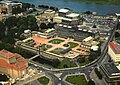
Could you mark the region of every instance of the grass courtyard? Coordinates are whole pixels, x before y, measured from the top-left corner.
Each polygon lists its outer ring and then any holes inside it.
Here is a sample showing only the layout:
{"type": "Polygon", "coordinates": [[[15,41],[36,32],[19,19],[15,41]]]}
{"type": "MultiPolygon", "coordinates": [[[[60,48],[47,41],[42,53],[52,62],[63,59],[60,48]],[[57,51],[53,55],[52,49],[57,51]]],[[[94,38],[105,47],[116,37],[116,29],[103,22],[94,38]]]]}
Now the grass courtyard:
{"type": "Polygon", "coordinates": [[[67,78],[65,80],[70,83],[76,85],[87,85],[87,82],[84,75],[73,75],[71,76],[67,76],[67,78]]]}
{"type": "Polygon", "coordinates": [[[57,44],[61,44],[59,43],[64,42],[64,40],[58,39],[54,39],[47,42],[50,42],[48,43],[57,44]]]}
{"type": "Polygon", "coordinates": [[[50,80],[46,77],[44,76],[38,79],[38,80],[41,84],[46,85],[48,85],[49,81],[50,80]]]}
{"type": "Polygon", "coordinates": [[[68,43],[68,44],[70,48],[74,48],[75,47],[79,45],[77,43],[69,42],[68,43]]]}
{"type": "Polygon", "coordinates": [[[49,48],[53,48],[52,47],[51,45],[42,44],[42,48],[44,52],[45,51],[49,49],[49,48]]]}
{"type": "Polygon", "coordinates": [[[62,48],[57,48],[49,52],[60,55],[61,53],[64,49],[62,48]]]}

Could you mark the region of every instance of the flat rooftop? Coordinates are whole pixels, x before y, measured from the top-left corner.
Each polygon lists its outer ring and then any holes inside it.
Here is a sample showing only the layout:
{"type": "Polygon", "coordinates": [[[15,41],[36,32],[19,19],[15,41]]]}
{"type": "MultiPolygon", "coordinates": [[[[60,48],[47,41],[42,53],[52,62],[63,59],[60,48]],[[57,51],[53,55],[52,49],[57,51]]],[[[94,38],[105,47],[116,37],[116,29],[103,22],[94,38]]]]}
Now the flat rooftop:
{"type": "Polygon", "coordinates": [[[65,16],[70,17],[74,18],[72,17],[78,17],[80,15],[76,13],[72,13],[65,16]]]}
{"type": "Polygon", "coordinates": [[[67,9],[60,9],[59,12],[61,12],[66,13],[70,11],[67,9]]]}
{"type": "Polygon", "coordinates": [[[120,70],[119,69],[120,65],[118,63],[114,63],[113,62],[109,63],[106,63],[101,66],[104,68],[105,73],[107,73],[110,77],[113,76],[118,76],[119,75],[120,77],[120,70]]]}

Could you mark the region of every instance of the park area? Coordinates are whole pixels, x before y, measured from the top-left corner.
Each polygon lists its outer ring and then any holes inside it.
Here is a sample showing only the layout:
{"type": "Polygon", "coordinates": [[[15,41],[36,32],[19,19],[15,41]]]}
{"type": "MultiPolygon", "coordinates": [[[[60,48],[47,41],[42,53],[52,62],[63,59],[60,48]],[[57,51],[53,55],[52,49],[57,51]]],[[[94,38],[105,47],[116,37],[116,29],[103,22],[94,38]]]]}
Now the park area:
{"type": "Polygon", "coordinates": [[[87,83],[86,79],[84,75],[74,75],[70,76],[67,76],[67,78],[65,80],[70,83],[74,85],[87,85],[87,83]]]}
{"type": "Polygon", "coordinates": [[[77,41],[76,41],[73,39],[67,38],[67,39],[59,37],[55,36],[57,37],[46,39],[48,38],[44,38],[37,36],[33,36],[33,37],[23,40],[24,44],[26,41],[28,46],[28,42],[31,46],[31,43],[34,43],[32,47],[35,48],[39,49],[38,48],[40,45],[41,49],[41,50],[49,52],[54,54],[61,55],[64,57],[69,58],[74,58],[78,56],[79,54],[86,55],[89,53],[83,51],[82,49],[83,49],[85,48],[80,48],[81,42],[77,41]],[[81,50],[77,50],[80,49],[81,49],[81,50]]]}
{"type": "Polygon", "coordinates": [[[44,76],[38,79],[38,81],[43,85],[48,85],[49,81],[50,80],[46,77],[44,76]]]}

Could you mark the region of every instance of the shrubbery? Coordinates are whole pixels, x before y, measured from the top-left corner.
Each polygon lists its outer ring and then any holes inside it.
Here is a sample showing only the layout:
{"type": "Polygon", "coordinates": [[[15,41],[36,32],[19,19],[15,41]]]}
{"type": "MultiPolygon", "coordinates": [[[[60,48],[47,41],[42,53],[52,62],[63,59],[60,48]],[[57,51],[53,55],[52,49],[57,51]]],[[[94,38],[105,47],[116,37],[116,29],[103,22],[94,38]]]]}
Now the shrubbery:
{"type": "Polygon", "coordinates": [[[102,79],[102,73],[101,75],[100,71],[97,70],[99,69],[95,68],[95,70],[94,70],[99,79],[102,79]]]}

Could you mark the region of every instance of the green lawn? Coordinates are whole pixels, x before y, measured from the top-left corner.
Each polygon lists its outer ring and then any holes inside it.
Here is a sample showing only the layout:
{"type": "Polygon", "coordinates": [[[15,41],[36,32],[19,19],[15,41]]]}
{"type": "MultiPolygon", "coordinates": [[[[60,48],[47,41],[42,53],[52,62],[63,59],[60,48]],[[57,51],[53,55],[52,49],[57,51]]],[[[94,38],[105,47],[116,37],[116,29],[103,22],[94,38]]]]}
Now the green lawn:
{"type": "Polygon", "coordinates": [[[66,68],[76,67],[76,64],[74,64],[71,62],[65,59],[64,59],[58,67],[59,69],[66,68]],[[64,66],[67,65],[67,67],[64,66]]]}
{"type": "Polygon", "coordinates": [[[57,48],[49,52],[60,55],[61,53],[64,49],[62,48],[57,48]]]}
{"type": "Polygon", "coordinates": [[[74,48],[75,47],[79,45],[77,43],[69,42],[68,43],[70,47],[70,48],[74,48]]]}
{"type": "Polygon", "coordinates": [[[78,61],[79,65],[79,66],[83,66],[88,64],[92,62],[87,60],[83,63],[79,63],[78,61]]]}
{"type": "Polygon", "coordinates": [[[77,85],[87,85],[87,82],[84,75],[75,75],[71,76],[67,76],[66,81],[72,84],[77,85]]]}
{"type": "Polygon", "coordinates": [[[46,85],[48,85],[49,81],[50,80],[46,77],[44,76],[38,79],[38,80],[41,84],[46,85]]]}
{"type": "Polygon", "coordinates": [[[42,48],[44,52],[45,51],[52,47],[51,45],[42,44],[42,48]],[[48,47],[47,48],[47,46],[48,46],[48,47]]]}
{"type": "Polygon", "coordinates": [[[47,50],[46,45],[47,44],[42,44],[42,48],[45,52],[47,50]]]}
{"type": "Polygon", "coordinates": [[[47,42],[55,44],[61,44],[59,43],[64,42],[64,40],[58,39],[54,39],[47,42]]]}
{"type": "Polygon", "coordinates": [[[120,37],[117,37],[116,40],[120,40],[120,37]]]}
{"type": "Polygon", "coordinates": [[[62,51],[58,50],[60,51],[56,50],[53,50],[49,52],[60,55],[60,52],[62,51]]]}

